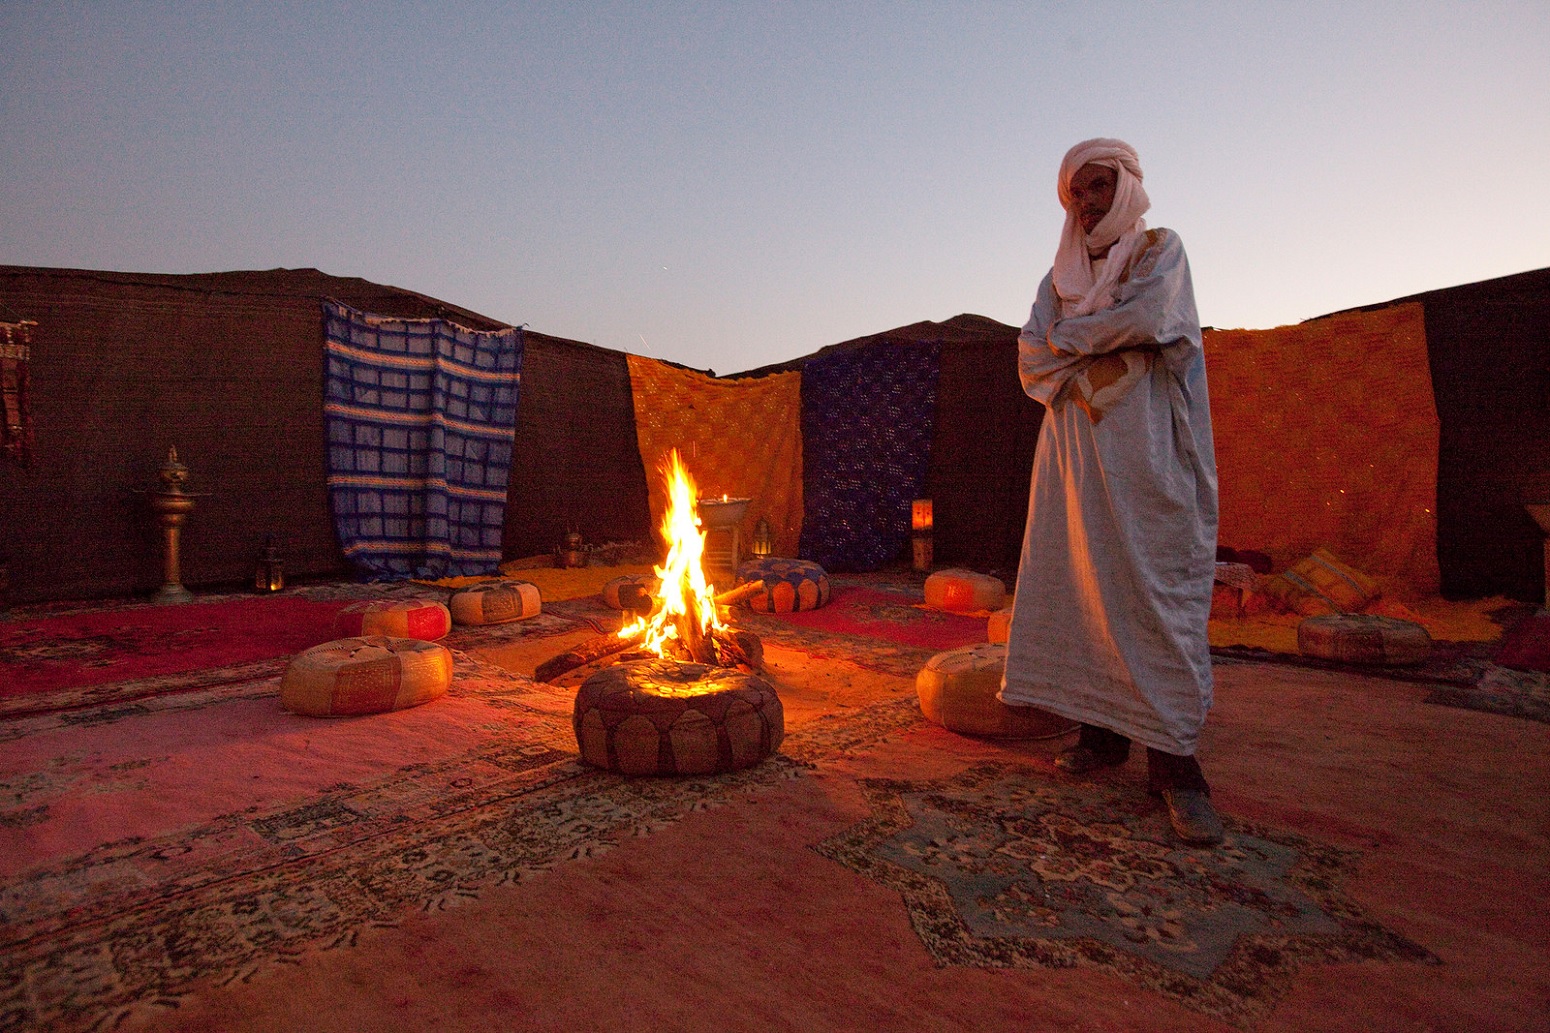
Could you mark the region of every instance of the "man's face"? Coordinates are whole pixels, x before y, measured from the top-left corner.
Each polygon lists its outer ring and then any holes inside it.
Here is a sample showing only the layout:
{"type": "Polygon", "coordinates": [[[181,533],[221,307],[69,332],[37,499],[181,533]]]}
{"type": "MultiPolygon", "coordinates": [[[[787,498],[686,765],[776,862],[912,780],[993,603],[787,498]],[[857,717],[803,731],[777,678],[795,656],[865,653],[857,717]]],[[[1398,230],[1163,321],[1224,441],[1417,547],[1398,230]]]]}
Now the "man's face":
{"type": "Polygon", "coordinates": [[[1072,212],[1076,215],[1085,232],[1091,233],[1112,207],[1117,183],[1117,173],[1113,168],[1090,163],[1081,166],[1073,176],[1069,186],[1072,212]]]}

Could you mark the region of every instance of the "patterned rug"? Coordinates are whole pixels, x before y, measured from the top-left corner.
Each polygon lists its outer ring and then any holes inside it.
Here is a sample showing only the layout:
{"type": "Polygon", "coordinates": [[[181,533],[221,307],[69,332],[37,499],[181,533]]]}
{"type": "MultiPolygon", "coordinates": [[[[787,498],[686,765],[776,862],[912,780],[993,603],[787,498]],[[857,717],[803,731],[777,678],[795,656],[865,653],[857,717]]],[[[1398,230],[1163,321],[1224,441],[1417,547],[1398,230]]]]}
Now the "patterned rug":
{"type": "Polygon", "coordinates": [[[581,765],[576,756],[570,716],[573,691],[554,690],[457,652],[453,689],[447,698],[413,710],[346,721],[316,721],[279,714],[273,677],[142,701],[130,706],[19,719],[4,724],[9,741],[0,772],[0,848],[8,855],[0,890],[0,1030],[112,1028],[140,1010],[169,1010],[201,980],[243,980],[296,962],[305,951],[351,946],[364,928],[392,928],[406,912],[452,908],[495,885],[516,884],[571,860],[596,855],[728,799],[794,778],[817,762],[920,721],[914,699],[899,700],[789,733],[780,754],[749,770],[704,778],[630,779],[581,765]],[[160,829],[115,836],[27,864],[43,845],[71,839],[88,813],[101,826],[141,817],[155,810],[160,829]],[[209,767],[189,775],[189,754],[223,739],[240,743],[240,769],[233,775],[209,767]],[[287,749],[306,749],[307,776],[326,784],[263,794],[245,780],[285,782],[297,760],[287,749]],[[228,801],[245,791],[254,794],[246,807],[228,801]],[[201,813],[213,796],[219,813],[201,813]]]}
{"type": "Polygon", "coordinates": [[[1100,785],[1057,783],[1014,765],[990,762],[937,781],[861,780],[873,816],[813,847],[821,854],[902,894],[917,934],[939,964],[984,967],[1097,968],[1244,1028],[1271,1012],[1300,967],[1365,959],[1440,964],[1429,951],[1382,927],[1340,892],[1356,856],[1289,833],[1262,828],[1228,816],[1226,845],[1206,851],[1181,847],[1167,829],[1165,814],[1145,796],[1100,785]]]}

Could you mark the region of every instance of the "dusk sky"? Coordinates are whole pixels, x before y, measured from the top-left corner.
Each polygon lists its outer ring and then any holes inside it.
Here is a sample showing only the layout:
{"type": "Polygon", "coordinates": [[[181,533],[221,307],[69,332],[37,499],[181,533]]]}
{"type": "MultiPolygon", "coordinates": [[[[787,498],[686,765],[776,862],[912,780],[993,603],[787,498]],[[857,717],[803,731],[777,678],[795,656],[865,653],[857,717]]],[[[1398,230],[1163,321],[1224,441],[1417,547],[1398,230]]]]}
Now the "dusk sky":
{"type": "Polygon", "coordinates": [[[1153,206],[1148,222],[1177,230],[1190,255],[1202,323],[1223,327],[1269,328],[1348,307],[1550,266],[1550,2],[1340,3],[701,3],[37,2],[2,0],[0,21],[0,263],[162,273],[310,267],[414,290],[535,331],[727,373],[786,360],[848,338],[969,311],[1020,326],[1053,256],[1062,217],[1053,186],[1061,155],[1082,138],[1117,135],[1138,148],[1153,206]]]}

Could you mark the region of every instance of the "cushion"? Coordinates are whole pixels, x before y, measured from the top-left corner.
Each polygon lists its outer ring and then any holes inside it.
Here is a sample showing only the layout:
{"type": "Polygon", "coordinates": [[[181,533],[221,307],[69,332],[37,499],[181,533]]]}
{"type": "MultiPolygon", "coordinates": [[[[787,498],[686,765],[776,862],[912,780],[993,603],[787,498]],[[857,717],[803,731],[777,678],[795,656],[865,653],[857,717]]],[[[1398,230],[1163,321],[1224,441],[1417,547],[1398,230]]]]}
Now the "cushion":
{"type": "Polygon", "coordinates": [[[508,580],[472,587],[454,592],[448,602],[452,621],[459,625],[488,625],[525,619],[540,614],[542,607],[540,590],[534,585],[526,581],[508,580]]]}
{"type": "Polygon", "coordinates": [[[626,775],[710,774],[742,769],[761,762],[778,748],[784,737],[783,707],[772,683],[756,675],[702,664],[652,660],[614,664],[588,677],[576,694],[572,723],[582,761],[626,775]]]}
{"type": "Polygon", "coordinates": [[[826,604],[830,596],[830,584],[823,566],[810,561],[772,557],[747,561],[738,567],[735,584],[739,585],[762,580],[765,588],[743,602],[756,612],[786,613],[816,609],[826,604]]]}
{"type": "Polygon", "coordinates": [[[997,699],[1007,652],[1004,644],[982,643],[940,653],[930,659],[917,675],[916,689],[922,713],[930,720],[960,734],[991,737],[1030,738],[1060,735],[1078,727],[1076,722],[1033,707],[1009,706],[997,699]]]}
{"type": "Polygon", "coordinates": [[[423,599],[403,600],[382,600],[365,601],[348,605],[335,616],[335,634],[339,637],[364,636],[383,636],[419,639],[429,641],[441,638],[450,631],[452,620],[450,610],[441,602],[423,599]]]}
{"type": "Polygon", "coordinates": [[[635,574],[616,577],[605,583],[600,593],[605,604],[615,609],[624,609],[620,596],[621,591],[628,586],[639,586],[645,590],[648,595],[654,596],[660,587],[660,579],[651,574],[635,574]]]}
{"type": "Polygon", "coordinates": [[[1013,609],[1012,606],[1008,605],[994,612],[989,616],[987,624],[987,640],[991,643],[1006,643],[1009,638],[1009,631],[1013,609]]]}
{"type": "Polygon", "coordinates": [[[925,600],[928,605],[944,610],[957,611],[997,610],[1004,605],[1006,598],[1005,585],[1000,579],[966,569],[948,568],[929,575],[925,583],[925,600]]]}
{"type": "Polygon", "coordinates": [[[1423,663],[1431,653],[1432,641],[1425,628],[1414,622],[1372,614],[1330,614],[1306,618],[1297,626],[1298,650],[1305,655],[1346,663],[1399,665],[1423,663]]]}
{"type": "Polygon", "coordinates": [[[371,636],[346,638],[321,644],[294,656],[288,664],[280,684],[280,703],[286,711],[309,716],[342,716],[372,714],[418,706],[444,695],[452,680],[452,654],[446,647],[419,639],[371,636]]]}
{"type": "Polygon", "coordinates": [[[1380,594],[1379,586],[1372,578],[1341,561],[1325,549],[1317,549],[1311,554],[1264,584],[1266,593],[1290,610],[1309,616],[1362,610],[1380,594]]]}

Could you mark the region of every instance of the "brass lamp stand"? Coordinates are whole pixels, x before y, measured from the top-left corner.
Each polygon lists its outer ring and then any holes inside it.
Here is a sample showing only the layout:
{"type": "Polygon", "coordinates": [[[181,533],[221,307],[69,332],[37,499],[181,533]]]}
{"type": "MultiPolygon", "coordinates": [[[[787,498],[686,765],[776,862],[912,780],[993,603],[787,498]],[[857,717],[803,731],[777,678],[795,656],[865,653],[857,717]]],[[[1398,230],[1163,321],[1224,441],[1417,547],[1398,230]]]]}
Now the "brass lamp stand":
{"type": "Polygon", "coordinates": [[[156,512],[163,531],[164,549],[164,583],[152,599],[159,604],[185,603],[193,600],[193,595],[181,584],[180,561],[180,535],[182,526],[195,504],[195,497],[184,490],[183,486],[188,477],[188,468],[178,461],[176,450],[173,446],[159,473],[163,488],[149,492],[151,506],[156,512]]]}

